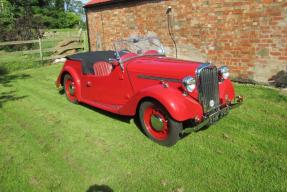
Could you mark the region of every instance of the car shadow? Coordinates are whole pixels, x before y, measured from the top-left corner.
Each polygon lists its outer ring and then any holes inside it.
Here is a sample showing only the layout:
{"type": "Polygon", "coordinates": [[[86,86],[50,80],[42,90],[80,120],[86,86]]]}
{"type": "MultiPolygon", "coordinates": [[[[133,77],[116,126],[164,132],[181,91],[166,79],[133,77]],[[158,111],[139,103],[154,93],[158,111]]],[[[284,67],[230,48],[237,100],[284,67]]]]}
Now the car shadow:
{"type": "Polygon", "coordinates": [[[120,115],[109,112],[95,107],[89,105],[84,103],[80,103],[80,105],[85,107],[96,112],[109,117],[122,122],[130,124],[131,119],[133,119],[133,117],[120,115]]]}
{"type": "Polygon", "coordinates": [[[59,93],[60,95],[64,95],[65,93],[65,91],[62,87],[60,90],[59,88],[59,93]]]}
{"type": "Polygon", "coordinates": [[[191,134],[196,133],[207,130],[207,128],[208,130],[210,126],[209,125],[205,125],[205,126],[197,130],[196,127],[196,125],[194,121],[187,121],[183,122],[183,130],[188,129],[190,129],[190,132],[189,133],[185,133],[180,135],[181,139],[183,139],[191,134]]]}
{"type": "MultiPolygon", "coordinates": [[[[134,123],[139,130],[144,134],[144,133],[140,125],[140,122],[137,116],[127,116],[121,115],[106,111],[102,109],[94,107],[84,103],[80,103],[78,104],[93,111],[101,114],[116,120],[126,123],[130,124],[132,119],[134,119],[134,123]]],[[[59,91],[60,96],[65,94],[65,91],[62,87],[59,91]]]]}
{"type": "Polygon", "coordinates": [[[109,186],[105,185],[98,185],[96,184],[89,187],[89,189],[85,192],[113,192],[113,188],[112,190],[109,186]]]}
{"type": "MultiPolygon", "coordinates": [[[[126,123],[130,124],[132,119],[134,120],[134,123],[139,130],[140,130],[143,135],[145,135],[145,134],[141,126],[138,116],[125,116],[106,111],[89,105],[84,103],[80,103],[80,105],[89,109],[93,111],[101,114],[116,120],[126,123]]],[[[183,129],[191,129],[191,131],[190,133],[182,134],[180,135],[181,139],[183,139],[191,134],[207,130],[209,127],[210,126],[205,126],[198,130],[195,130],[196,125],[193,121],[185,121],[187,122],[183,122],[183,129]],[[193,128],[194,130],[192,130],[193,128]]]]}
{"type": "MultiPolygon", "coordinates": [[[[139,130],[140,130],[143,135],[146,135],[143,130],[140,123],[138,116],[125,116],[116,114],[88,105],[89,104],[80,103],[80,105],[85,107],[96,112],[106,116],[122,122],[130,124],[132,119],[134,120],[134,123],[139,130]]],[[[210,126],[205,126],[198,130],[195,130],[196,125],[193,121],[185,121],[187,122],[183,122],[183,129],[191,129],[191,132],[183,134],[180,134],[180,138],[183,139],[192,134],[207,130],[209,127],[210,126]],[[193,128],[194,130],[192,130],[193,128]]]]}
{"type": "Polygon", "coordinates": [[[80,105],[89,109],[93,111],[101,114],[116,120],[119,121],[129,124],[130,124],[132,119],[134,120],[134,123],[139,130],[140,130],[143,135],[145,135],[145,134],[140,124],[140,123],[139,119],[137,115],[135,116],[126,116],[117,114],[100,109],[89,105],[84,103],[80,103],[80,105]]]}

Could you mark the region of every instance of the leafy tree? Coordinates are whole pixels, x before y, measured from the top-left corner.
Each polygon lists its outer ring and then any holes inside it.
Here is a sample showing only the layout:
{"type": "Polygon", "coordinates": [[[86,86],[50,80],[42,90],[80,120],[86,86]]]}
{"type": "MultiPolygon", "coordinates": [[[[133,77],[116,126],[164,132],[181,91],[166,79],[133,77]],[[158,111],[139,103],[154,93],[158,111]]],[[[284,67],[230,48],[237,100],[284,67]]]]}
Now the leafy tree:
{"type": "Polygon", "coordinates": [[[83,3],[81,1],[77,0],[67,0],[65,1],[66,9],[67,10],[73,12],[78,12],[76,13],[84,14],[83,3]]]}
{"type": "Polygon", "coordinates": [[[26,40],[35,38],[42,35],[40,29],[49,28],[69,28],[74,27],[82,23],[81,15],[82,3],[77,0],[13,0],[0,0],[0,41],[19,40],[26,40]]]}

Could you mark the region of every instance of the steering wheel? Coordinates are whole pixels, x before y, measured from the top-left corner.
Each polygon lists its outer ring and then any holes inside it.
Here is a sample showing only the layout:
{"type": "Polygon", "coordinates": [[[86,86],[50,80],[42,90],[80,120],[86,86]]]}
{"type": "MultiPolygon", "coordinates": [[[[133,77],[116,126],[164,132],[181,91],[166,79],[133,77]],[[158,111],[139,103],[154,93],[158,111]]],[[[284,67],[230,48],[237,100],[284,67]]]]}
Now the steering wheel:
{"type": "Polygon", "coordinates": [[[119,51],[119,55],[120,57],[128,53],[130,53],[132,52],[126,49],[122,49],[124,50],[119,51]]]}

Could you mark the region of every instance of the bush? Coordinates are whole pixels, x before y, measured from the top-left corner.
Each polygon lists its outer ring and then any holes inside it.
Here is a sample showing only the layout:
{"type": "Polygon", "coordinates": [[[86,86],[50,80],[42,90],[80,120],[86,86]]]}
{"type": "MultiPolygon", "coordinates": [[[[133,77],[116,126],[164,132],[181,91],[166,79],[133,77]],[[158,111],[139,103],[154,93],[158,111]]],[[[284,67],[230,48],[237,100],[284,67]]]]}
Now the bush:
{"type": "Polygon", "coordinates": [[[281,70],[283,71],[280,71],[270,79],[274,81],[274,85],[277,87],[286,88],[287,86],[287,71],[281,70]]]}

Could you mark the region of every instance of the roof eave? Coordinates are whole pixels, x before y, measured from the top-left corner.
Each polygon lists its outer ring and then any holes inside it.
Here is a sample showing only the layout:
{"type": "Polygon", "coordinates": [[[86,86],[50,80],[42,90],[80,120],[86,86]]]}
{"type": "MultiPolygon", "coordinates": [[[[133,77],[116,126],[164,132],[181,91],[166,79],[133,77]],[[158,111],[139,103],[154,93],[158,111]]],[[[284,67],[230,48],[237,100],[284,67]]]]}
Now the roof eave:
{"type": "Polygon", "coordinates": [[[88,8],[98,7],[104,5],[109,5],[116,4],[116,3],[124,1],[125,0],[111,0],[113,1],[99,2],[101,3],[88,4],[84,6],[85,9],[88,8]]]}

